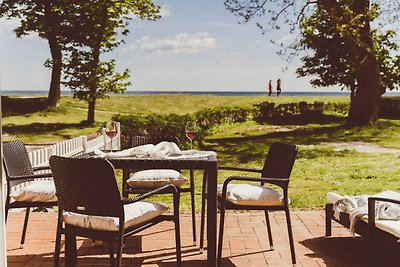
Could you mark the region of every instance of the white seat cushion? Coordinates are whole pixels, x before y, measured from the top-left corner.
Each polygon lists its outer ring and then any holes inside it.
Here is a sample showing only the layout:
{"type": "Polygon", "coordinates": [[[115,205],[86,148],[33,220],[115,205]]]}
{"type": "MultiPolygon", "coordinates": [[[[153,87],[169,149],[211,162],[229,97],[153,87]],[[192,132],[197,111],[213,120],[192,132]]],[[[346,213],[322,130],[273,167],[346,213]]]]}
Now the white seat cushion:
{"type": "Polygon", "coordinates": [[[183,176],[180,172],[170,169],[152,169],[150,170],[145,170],[136,172],[131,175],[130,179],[127,180],[128,185],[132,187],[151,187],[151,188],[163,186],[167,184],[172,184],[178,187],[182,186],[186,181],[187,183],[187,178],[183,176]]]}
{"type": "Polygon", "coordinates": [[[24,183],[20,184],[11,188],[10,198],[14,201],[38,202],[52,202],[57,201],[55,186],[53,180],[35,180],[24,183]]]}
{"type": "Polygon", "coordinates": [[[376,227],[397,237],[400,237],[400,221],[390,220],[376,220],[375,223],[376,227]]]}
{"type": "MultiPolygon", "coordinates": [[[[125,223],[125,229],[139,224],[150,220],[168,211],[168,206],[157,202],[152,202],[141,201],[125,205],[124,204],[125,223]]],[[[90,229],[106,231],[119,231],[119,219],[115,217],[96,216],[86,215],[70,212],[65,212],[63,215],[63,219],[64,223],[90,229]]]]}
{"type": "MultiPolygon", "coordinates": [[[[283,195],[280,192],[270,188],[261,186],[246,184],[228,184],[227,191],[227,200],[235,204],[240,205],[266,206],[277,206],[284,205],[283,195]]],[[[217,192],[220,197],[222,197],[222,190],[223,184],[217,186],[217,192]]]]}

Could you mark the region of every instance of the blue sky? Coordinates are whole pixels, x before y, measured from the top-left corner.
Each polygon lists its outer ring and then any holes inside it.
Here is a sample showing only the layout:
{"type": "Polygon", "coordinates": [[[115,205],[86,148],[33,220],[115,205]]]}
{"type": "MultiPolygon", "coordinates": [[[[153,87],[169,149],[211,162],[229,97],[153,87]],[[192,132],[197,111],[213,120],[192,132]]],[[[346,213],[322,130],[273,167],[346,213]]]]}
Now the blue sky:
{"type": "MultiPolygon", "coordinates": [[[[295,68],[301,63],[297,60],[290,65],[288,70],[283,73],[282,68],[288,64],[276,54],[278,48],[270,42],[271,39],[284,41],[288,39],[287,30],[262,35],[260,30],[252,23],[246,24],[239,24],[240,19],[226,10],[222,0],[158,0],[154,2],[162,7],[163,18],[155,22],[132,20],[129,28],[131,32],[125,39],[126,43],[113,52],[110,56],[116,59],[118,70],[130,68],[132,85],[127,91],[266,91],[269,79],[275,81],[281,77],[283,91],[295,91],[328,90],[324,88],[312,89],[307,78],[296,78],[295,68]]],[[[0,20],[0,46],[1,90],[48,90],[51,72],[42,65],[50,55],[47,42],[33,35],[16,40],[13,30],[19,22],[0,20]]]]}

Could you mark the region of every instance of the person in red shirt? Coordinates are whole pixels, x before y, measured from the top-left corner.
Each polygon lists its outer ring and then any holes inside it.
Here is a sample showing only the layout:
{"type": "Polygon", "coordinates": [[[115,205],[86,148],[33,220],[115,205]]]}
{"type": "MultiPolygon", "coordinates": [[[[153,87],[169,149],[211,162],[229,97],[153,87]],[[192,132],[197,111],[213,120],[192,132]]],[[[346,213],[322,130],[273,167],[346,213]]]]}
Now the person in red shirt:
{"type": "Polygon", "coordinates": [[[270,80],[268,85],[269,95],[270,97],[272,94],[272,89],[273,89],[272,85],[272,81],[270,80]]]}

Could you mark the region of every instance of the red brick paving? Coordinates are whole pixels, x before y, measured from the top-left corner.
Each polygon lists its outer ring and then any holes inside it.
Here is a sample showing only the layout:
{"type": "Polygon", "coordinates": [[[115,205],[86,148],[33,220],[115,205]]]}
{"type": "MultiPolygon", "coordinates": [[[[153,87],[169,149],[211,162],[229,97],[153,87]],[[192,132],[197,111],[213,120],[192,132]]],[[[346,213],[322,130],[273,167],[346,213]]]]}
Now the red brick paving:
{"type": "MultiPolygon", "coordinates": [[[[291,262],[285,217],[283,212],[273,212],[270,217],[275,250],[271,251],[269,245],[262,212],[249,212],[245,213],[227,213],[223,250],[222,266],[235,267],[291,266],[291,262]]],[[[345,266],[367,266],[366,241],[362,237],[351,238],[347,229],[333,222],[332,237],[324,238],[324,211],[320,210],[311,211],[293,211],[291,215],[297,260],[297,266],[313,267],[330,266],[328,267],[345,266]]],[[[20,250],[19,245],[24,213],[11,212],[7,224],[7,254],[8,266],[17,267],[53,266],[53,256],[57,213],[31,213],[25,247],[20,250]]],[[[127,239],[126,245],[123,256],[123,266],[170,267],[175,266],[175,252],[173,227],[171,222],[165,222],[127,239]]],[[[201,255],[192,241],[190,214],[182,214],[181,219],[181,234],[183,250],[183,267],[206,266],[206,251],[201,255]]],[[[91,241],[78,237],[78,266],[109,266],[108,246],[91,247],[91,241]]],[[[61,266],[63,266],[64,246],[62,246],[61,257],[61,266]]]]}

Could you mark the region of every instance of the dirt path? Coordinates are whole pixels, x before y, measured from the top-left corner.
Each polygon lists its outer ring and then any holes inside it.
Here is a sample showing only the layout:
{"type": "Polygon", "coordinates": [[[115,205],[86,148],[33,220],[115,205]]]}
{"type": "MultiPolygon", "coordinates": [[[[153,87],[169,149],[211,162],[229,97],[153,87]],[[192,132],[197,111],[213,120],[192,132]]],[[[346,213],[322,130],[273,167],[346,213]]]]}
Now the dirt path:
{"type": "Polygon", "coordinates": [[[350,150],[354,150],[358,152],[367,153],[400,153],[400,149],[389,148],[381,147],[377,145],[364,142],[325,142],[324,145],[334,146],[336,150],[346,150],[346,149],[350,150]]]}

